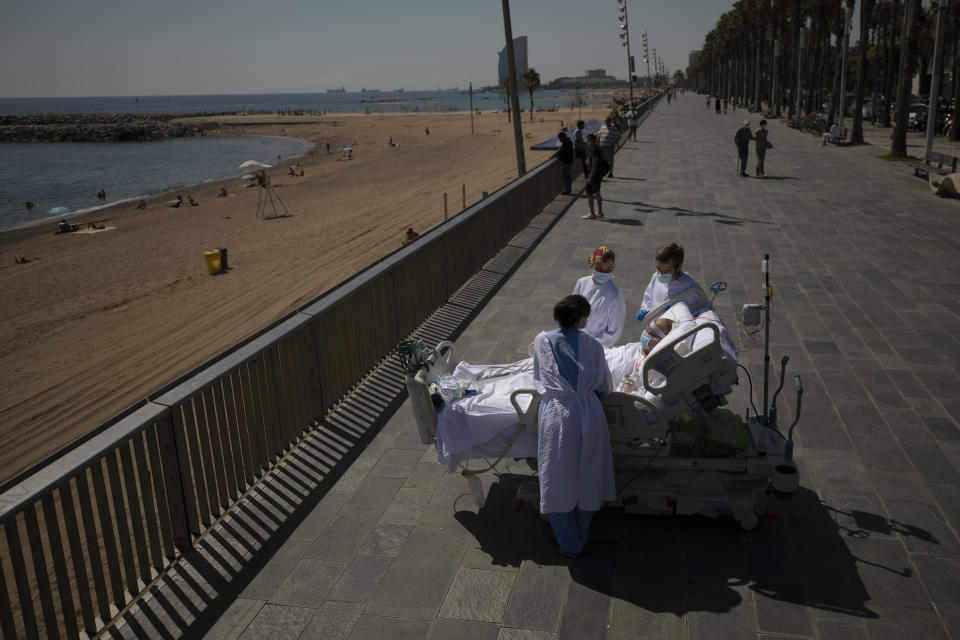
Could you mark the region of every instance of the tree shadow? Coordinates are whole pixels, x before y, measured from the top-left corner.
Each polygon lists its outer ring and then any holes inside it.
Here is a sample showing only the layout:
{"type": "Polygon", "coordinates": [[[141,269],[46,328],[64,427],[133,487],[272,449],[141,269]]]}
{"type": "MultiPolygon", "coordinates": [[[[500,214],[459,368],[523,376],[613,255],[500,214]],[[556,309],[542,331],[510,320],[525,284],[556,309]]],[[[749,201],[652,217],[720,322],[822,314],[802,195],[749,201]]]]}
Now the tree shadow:
{"type": "Polygon", "coordinates": [[[728,215],[715,212],[704,212],[687,209],[679,207],[662,207],[641,201],[628,202],[605,198],[603,201],[634,206],[637,213],[648,213],[655,214],[661,212],[674,212],[675,216],[679,217],[686,216],[692,216],[711,217],[716,219],[715,222],[731,225],[738,225],[746,223],[753,223],[769,225],[774,223],[768,221],[728,215]]]}
{"type": "Polygon", "coordinates": [[[526,559],[539,565],[568,567],[571,580],[598,593],[630,603],[649,611],[672,613],[677,616],[696,611],[727,612],[745,600],[744,586],[762,597],[859,618],[878,618],[865,604],[872,599],[859,571],[865,567],[874,572],[878,568],[891,580],[917,580],[910,569],[858,557],[843,543],[851,528],[838,525],[832,514],[846,513],[854,519],[859,536],[899,534],[935,543],[935,537],[926,530],[864,511],[842,512],[822,502],[812,491],[801,488],[790,503],[772,499],[758,529],[745,533],[731,517],[712,519],[700,516],[645,516],[626,513],[623,508],[605,507],[594,516],[586,549],[577,560],[561,556],[548,547],[552,529],[531,507],[517,503],[516,491],[521,481],[535,480],[535,476],[503,475],[489,486],[485,506],[478,511],[456,511],[455,518],[472,534],[493,565],[519,568],[526,559]]]}
{"type": "Polygon", "coordinates": [[[640,220],[623,218],[625,219],[610,218],[605,216],[598,221],[603,222],[628,226],[643,226],[643,224],[640,220]]]}

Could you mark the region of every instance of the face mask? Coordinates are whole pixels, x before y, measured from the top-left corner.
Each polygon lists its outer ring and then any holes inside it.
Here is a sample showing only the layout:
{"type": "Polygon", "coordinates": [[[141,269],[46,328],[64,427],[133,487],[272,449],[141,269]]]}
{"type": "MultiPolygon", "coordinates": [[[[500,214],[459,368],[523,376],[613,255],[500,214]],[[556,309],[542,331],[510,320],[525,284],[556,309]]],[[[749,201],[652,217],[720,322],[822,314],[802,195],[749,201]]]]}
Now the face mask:
{"type": "Polygon", "coordinates": [[[592,275],[593,278],[596,283],[601,284],[609,281],[613,277],[613,273],[607,273],[596,271],[594,271],[592,275]]]}
{"type": "Polygon", "coordinates": [[[667,284],[673,280],[673,274],[664,274],[658,273],[657,278],[660,283],[667,284]]]}
{"type": "Polygon", "coordinates": [[[650,334],[645,331],[641,334],[640,342],[642,350],[647,351],[649,348],[649,343],[652,338],[650,334]]]}

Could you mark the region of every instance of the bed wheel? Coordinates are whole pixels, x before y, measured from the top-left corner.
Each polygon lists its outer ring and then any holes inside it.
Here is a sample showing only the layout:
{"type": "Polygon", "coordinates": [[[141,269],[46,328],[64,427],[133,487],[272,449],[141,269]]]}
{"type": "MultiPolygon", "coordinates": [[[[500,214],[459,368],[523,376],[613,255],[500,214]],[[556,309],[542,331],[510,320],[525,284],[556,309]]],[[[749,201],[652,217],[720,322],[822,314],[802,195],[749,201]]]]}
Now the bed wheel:
{"type": "Polygon", "coordinates": [[[734,514],[734,517],[744,531],[753,531],[758,527],[760,519],[758,515],[755,512],[751,511],[750,512],[738,514],[734,514]]]}

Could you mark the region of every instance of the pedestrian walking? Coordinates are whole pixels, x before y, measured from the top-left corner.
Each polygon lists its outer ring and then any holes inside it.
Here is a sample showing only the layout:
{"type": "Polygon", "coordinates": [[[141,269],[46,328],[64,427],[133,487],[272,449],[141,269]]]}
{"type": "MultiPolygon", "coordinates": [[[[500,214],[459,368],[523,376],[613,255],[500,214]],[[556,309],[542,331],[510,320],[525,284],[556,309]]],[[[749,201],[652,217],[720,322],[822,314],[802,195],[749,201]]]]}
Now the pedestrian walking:
{"type": "Polygon", "coordinates": [[[718,116],[721,112],[721,100],[719,96],[714,96],[715,111],[718,116]]]}
{"type": "Polygon", "coordinates": [[[615,146],[620,136],[620,132],[614,122],[614,115],[610,114],[601,126],[597,135],[597,143],[603,156],[609,168],[608,177],[613,178],[614,157],[615,153],[615,146]]]}
{"type": "Polygon", "coordinates": [[[562,174],[564,189],[562,195],[570,195],[572,184],[571,169],[573,161],[573,145],[570,139],[563,130],[557,134],[561,147],[551,157],[559,159],[562,170],[562,174]]]}
{"type": "Polygon", "coordinates": [[[754,139],[753,134],[750,128],[750,124],[749,120],[744,120],[743,125],[736,133],[734,137],[734,141],[737,147],[738,153],[738,175],[741,177],[748,177],[746,170],[748,160],[749,148],[749,142],[754,139]]]}
{"type": "Polygon", "coordinates": [[[583,177],[584,175],[585,178],[588,172],[587,151],[583,132],[585,125],[584,120],[578,120],[576,123],[576,128],[573,135],[573,144],[575,156],[581,160],[583,177]]]}
{"type": "Polygon", "coordinates": [[[639,115],[631,105],[630,110],[625,115],[629,130],[629,138],[636,142],[636,132],[639,122],[639,115]]]}
{"type": "Polygon", "coordinates": [[[766,129],[767,121],[762,118],[759,123],[760,127],[754,132],[754,139],[756,142],[755,149],[757,158],[756,163],[756,168],[755,172],[756,176],[765,176],[764,166],[765,152],[773,146],[768,140],[768,130],[766,129]]]}
{"type": "Polygon", "coordinates": [[[589,215],[581,216],[585,219],[603,218],[602,203],[602,198],[600,193],[602,177],[609,168],[598,144],[596,134],[589,134],[587,138],[590,154],[589,173],[586,180],[586,191],[588,198],[589,215]],[[594,199],[597,203],[597,214],[594,209],[594,199]]]}

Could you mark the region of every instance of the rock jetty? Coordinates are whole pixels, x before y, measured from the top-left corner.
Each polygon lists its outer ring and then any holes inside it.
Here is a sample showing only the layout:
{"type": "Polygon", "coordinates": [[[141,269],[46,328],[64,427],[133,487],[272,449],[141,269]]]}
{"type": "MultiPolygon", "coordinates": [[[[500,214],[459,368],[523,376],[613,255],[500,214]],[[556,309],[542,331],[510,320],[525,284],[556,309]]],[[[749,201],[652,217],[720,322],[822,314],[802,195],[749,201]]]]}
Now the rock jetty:
{"type": "Polygon", "coordinates": [[[193,136],[203,136],[207,130],[219,127],[215,121],[195,122],[181,122],[185,118],[216,115],[230,115],[225,113],[167,114],[56,114],[13,116],[0,116],[0,142],[89,142],[144,141],[193,136]]]}

